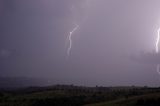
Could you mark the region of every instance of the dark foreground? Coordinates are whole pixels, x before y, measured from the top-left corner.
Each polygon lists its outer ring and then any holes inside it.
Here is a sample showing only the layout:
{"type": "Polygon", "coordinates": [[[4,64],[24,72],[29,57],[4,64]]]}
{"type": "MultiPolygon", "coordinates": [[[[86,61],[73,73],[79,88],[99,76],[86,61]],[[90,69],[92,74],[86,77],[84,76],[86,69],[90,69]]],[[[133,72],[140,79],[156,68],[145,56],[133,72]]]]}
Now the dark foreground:
{"type": "Polygon", "coordinates": [[[1,89],[0,92],[0,106],[84,106],[82,105],[91,106],[160,106],[160,88],[139,87],[133,87],[135,86],[129,87],[87,87],[68,85],[55,85],[57,86],[43,87],[35,87],[16,89],[1,89]]]}

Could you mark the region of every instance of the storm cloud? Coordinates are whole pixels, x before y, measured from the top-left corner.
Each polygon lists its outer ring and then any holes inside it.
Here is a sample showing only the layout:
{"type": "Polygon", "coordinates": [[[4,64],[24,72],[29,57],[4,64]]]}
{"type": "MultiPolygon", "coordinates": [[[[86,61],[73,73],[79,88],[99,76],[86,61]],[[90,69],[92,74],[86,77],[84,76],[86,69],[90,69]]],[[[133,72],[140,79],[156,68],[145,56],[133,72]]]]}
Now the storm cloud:
{"type": "Polygon", "coordinates": [[[157,74],[155,65],[139,63],[130,59],[130,55],[135,55],[141,52],[151,52],[155,50],[156,31],[159,26],[160,14],[159,0],[134,0],[130,1],[126,0],[90,0],[88,8],[85,0],[0,0],[0,7],[0,57],[7,57],[0,60],[0,74],[4,76],[19,76],[40,77],[51,78],[55,79],[55,83],[64,83],[71,84],[69,83],[84,85],[103,85],[107,86],[122,85],[142,85],[158,86],[160,80],[160,76],[157,74]],[[68,59],[66,59],[67,48],[65,45],[67,36],[73,28],[73,22],[75,18],[80,24],[87,15],[87,19],[74,34],[72,38],[73,40],[72,52],[68,59]],[[75,8],[74,15],[71,9],[73,5],[75,8]]]}

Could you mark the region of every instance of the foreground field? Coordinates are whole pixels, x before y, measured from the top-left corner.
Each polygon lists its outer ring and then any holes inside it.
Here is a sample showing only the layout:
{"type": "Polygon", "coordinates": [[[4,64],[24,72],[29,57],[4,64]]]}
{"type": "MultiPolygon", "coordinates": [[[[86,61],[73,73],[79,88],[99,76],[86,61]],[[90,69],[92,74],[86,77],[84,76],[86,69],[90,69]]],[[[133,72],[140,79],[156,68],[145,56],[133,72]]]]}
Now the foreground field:
{"type": "Polygon", "coordinates": [[[86,105],[84,106],[160,106],[160,93],[150,93],[152,94],[147,94],[139,96],[132,97],[127,99],[122,99],[106,102],[98,103],[86,105]]]}
{"type": "Polygon", "coordinates": [[[160,106],[160,88],[137,87],[82,87],[70,85],[55,85],[57,86],[43,87],[34,87],[19,89],[11,89],[5,90],[7,89],[1,89],[0,92],[0,106],[160,106]],[[88,104],[90,105],[85,105],[88,104]]]}

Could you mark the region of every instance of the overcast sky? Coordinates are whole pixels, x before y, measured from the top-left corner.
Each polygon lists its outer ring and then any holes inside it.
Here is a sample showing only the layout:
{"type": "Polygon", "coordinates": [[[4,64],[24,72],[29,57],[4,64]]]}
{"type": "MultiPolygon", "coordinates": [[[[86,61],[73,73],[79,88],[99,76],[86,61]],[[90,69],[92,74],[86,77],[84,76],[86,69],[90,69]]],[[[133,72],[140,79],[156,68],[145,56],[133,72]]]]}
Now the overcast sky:
{"type": "Polygon", "coordinates": [[[56,83],[62,83],[84,85],[98,85],[111,86],[124,85],[159,86],[160,80],[160,76],[156,71],[156,64],[148,64],[136,62],[129,58],[132,55],[136,55],[142,52],[151,52],[155,50],[155,43],[157,35],[157,30],[160,26],[160,0],[92,0],[88,1],[84,0],[0,0],[0,76],[18,76],[37,77],[54,78],[56,83]],[[73,33],[72,40],[72,47],[69,58],[67,55],[68,41],[66,41],[68,34],[74,27],[74,21],[80,26],[77,31],[73,33]]]}

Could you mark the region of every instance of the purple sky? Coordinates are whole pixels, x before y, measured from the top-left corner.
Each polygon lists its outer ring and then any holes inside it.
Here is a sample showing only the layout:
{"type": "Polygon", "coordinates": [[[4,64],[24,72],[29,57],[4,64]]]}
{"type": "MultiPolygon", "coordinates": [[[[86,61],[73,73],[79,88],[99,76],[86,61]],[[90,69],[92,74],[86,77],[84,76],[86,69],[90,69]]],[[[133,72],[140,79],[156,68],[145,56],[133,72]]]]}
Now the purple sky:
{"type": "Polygon", "coordinates": [[[141,63],[133,61],[129,58],[132,55],[140,54],[142,52],[152,52],[155,48],[155,43],[157,34],[156,30],[160,27],[160,0],[131,0],[133,1],[125,0],[91,0],[87,5],[85,0],[0,0],[0,76],[18,76],[41,77],[51,78],[55,79],[55,83],[75,84],[84,85],[100,85],[109,86],[124,85],[159,86],[160,80],[160,76],[156,71],[156,65],[141,63]],[[68,59],[66,59],[67,52],[66,39],[69,33],[74,28],[74,20],[76,20],[80,27],[72,36],[73,43],[71,53],[68,59]],[[74,6],[75,11],[71,11],[72,6],[74,6]],[[87,21],[82,22],[86,17],[87,17],[87,21]]]}

